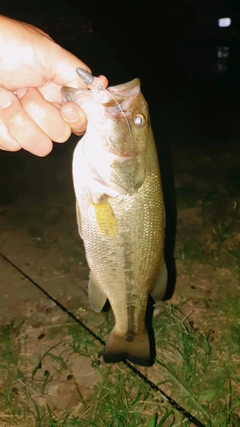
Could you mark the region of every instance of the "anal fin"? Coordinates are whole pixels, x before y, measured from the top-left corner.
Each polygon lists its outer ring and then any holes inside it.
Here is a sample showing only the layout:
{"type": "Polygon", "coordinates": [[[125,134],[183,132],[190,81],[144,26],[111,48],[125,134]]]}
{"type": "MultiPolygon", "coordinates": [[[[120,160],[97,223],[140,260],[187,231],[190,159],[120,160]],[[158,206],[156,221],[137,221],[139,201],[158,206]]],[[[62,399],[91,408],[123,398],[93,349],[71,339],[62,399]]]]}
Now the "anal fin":
{"type": "Polygon", "coordinates": [[[150,293],[151,297],[156,301],[163,300],[164,297],[166,292],[168,277],[167,269],[165,261],[164,262],[162,266],[156,279],[155,284],[151,292],[150,293]]]}
{"type": "Polygon", "coordinates": [[[81,238],[83,238],[82,235],[82,228],[81,215],[80,210],[77,199],[76,201],[76,215],[78,227],[78,231],[81,238]]]}
{"type": "Polygon", "coordinates": [[[107,297],[104,292],[99,285],[96,284],[92,275],[91,270],[90,272],[88,285],[88,289],[89,301],[92,308],[95,312],[100,312],[103,308],[107,300],[107,297]]]}

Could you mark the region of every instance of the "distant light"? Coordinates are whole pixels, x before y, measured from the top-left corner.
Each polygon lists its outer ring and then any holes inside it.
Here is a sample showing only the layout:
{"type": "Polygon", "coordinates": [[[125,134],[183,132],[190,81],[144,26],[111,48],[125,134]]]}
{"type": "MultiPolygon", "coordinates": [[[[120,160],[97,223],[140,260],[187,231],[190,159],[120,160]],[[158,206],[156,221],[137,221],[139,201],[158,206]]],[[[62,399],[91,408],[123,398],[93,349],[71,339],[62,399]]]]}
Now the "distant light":
{"type": "Polygon", "coordinates": [[[218,47],[217,53],[217,57],[220,58],[224,59],[228,58],[229,54],[229,47],[227,46],[223,46],[225,47],[218,47]]]}
{"type": "Polygon", "coordinates": [[[231,24],[231,18],[227,17],[223,18],[218,19],[218,26],[221,27],[229,27],[231,24]]]}

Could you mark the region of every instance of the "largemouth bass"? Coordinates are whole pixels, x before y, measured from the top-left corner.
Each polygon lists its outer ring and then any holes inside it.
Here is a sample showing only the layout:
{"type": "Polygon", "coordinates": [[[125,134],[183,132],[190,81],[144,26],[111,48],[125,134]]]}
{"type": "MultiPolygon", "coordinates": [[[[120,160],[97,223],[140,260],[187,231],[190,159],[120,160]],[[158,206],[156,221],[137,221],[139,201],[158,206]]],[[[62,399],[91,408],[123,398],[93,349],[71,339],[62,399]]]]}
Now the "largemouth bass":
{"type": "Polygon", "coordinates": [[[90,269],[88,289],[90,305],[97,312],[101,311],[108,299],[110,303],[115,317],[115,325],[107,341],[103,355],[105,362],[116,362],[126,359],[140,365],[150,365],[152,358],[150,352],[149,336],[146,327],[146,309],[149,293],[155,300],[164,299],[167,282],[167,271],[164,258],[165,213],[158,158],[151,126],[148,106],[140,88],[140,80],[137,78],[132,81],[105,89],[97,84],[90,84],[90,89],[84,90],[69,88],[64,88],[63,92],[66,100],[76,102],[84,112],[88,120],[87,130],[75,149],[73,161],[73,178],[76,197],[77,220],[79,232],[84,243],[87,261],[90,269]]]}

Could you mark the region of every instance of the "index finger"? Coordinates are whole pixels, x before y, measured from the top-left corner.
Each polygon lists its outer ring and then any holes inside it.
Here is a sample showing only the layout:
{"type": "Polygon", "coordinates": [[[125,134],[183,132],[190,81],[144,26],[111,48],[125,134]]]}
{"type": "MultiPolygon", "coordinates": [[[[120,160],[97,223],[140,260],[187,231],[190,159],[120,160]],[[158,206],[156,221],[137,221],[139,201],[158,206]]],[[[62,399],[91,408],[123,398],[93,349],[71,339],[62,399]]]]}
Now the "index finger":
{"type": "Polygon", "coordinates": [[[80,109],[78,105],[72,102],[67,102],[61,107],[60,112],[62,117],[70,126],[73,133],[77,135],[82,135],[85,133],[87,124],[87,120],[81,109],[80,109]]]}

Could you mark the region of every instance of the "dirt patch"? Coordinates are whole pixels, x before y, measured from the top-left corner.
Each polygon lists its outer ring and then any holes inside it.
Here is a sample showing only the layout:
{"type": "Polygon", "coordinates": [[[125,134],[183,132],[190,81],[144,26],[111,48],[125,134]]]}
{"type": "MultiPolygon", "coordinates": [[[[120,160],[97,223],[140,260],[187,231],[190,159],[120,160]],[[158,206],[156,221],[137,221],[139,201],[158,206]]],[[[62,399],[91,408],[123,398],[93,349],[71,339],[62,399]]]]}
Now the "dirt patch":
{"type": "MultiPolygon", "coordinates": [[[[14,154],[0,152],[2,166],[0,179],[6,186],[1,196],[0,217],[0,242],[1,252],[13,265],[0,256],[1,280],[0,320],[3,328],[11,325],[16,334],[14,343],[19,360],[10,362],[11,369],[6,371],[2,381],[11,383],[10,393],[15,404],[15,422],[19,419],[18,402],[32,401],[25,416],[31,426],[32,414],[38,406],[42,420],[54,419],[61,411],[63,417],[70,413],[77,425],[77,417],[91,413],[91,396],[103,382],[103,378],[110,369],[113,376],[119,375],[118,367],[99,367],[98,353],[103,346],[95,340],[31,282],[29,278],[105,340],[113,323],[111,313],[94,314],[90,309],[87,296],[88,268],[85,259],[83,246],[78,235],[75,214],[75,205],[71,175],[71,161],[74,142],[63,145],[55,147],[53,153],[45,159],[39,159],[22,152],[14,154]]],[[[237,143],[229,143],[220,149],[177,143],[172,149],[177,201],[177,231],[175,252],[177,276],[175,292],[170,301],[156,305],[153,323],[156,339],[158,362],[152,367],[142,370],[155,382],[165,383],[165,391],[177,399],[181,393],[181,386],[174,386],[173,376],[178,377],[178,373],[158,364],[163,358],[168,366],[183,366],[173,346],[175,341],[184,342],[171,329],[174,322],[173,310],[181,312],[180,324],[188,324],[182,358],[186,358],[186,364],[192,363],[198,352],[206,359],[206,385],[203,378],[198,379],[195,367],[192,375],[193,389],[197,396],[197,387],[201,391],[199,399],[207,413],[218,413],[218,406],[223,398],[225,406],[230,395],[239,398],[239,387],[236,379],[240,366],[239,354],[236,350],[239,346],[239,261],[239,212],[240,200],[237,170],[240,149],[237,143]],[[226,393],[218,399],[214,393],[214,379],[220,373],[224,373],[226,381],[221,385],[226,393]],[[223,360],[215,373],[214,358],[223,360]],[[235,343],[229,354],[228,348],[228,338],[235,343]],[[190,340],[195,342],[190,355],[190,340]],[[231,394],[226,386],[231,383],[231,394]],[[226,375],[227,368],[232,374],[226,375]]],[[[240,414],[234,402],[229,410],[235,418],[240,414]]],[[[2,418],[11,416],[2,403],[2,418]]],[[[146,407],[145,419],[150,417],[153,410],[146,407]]],[[[187,398],[190,409],[196,403],[187,398]]],[[[199,407],[198,415],[206,416],[199,407]]]]}

